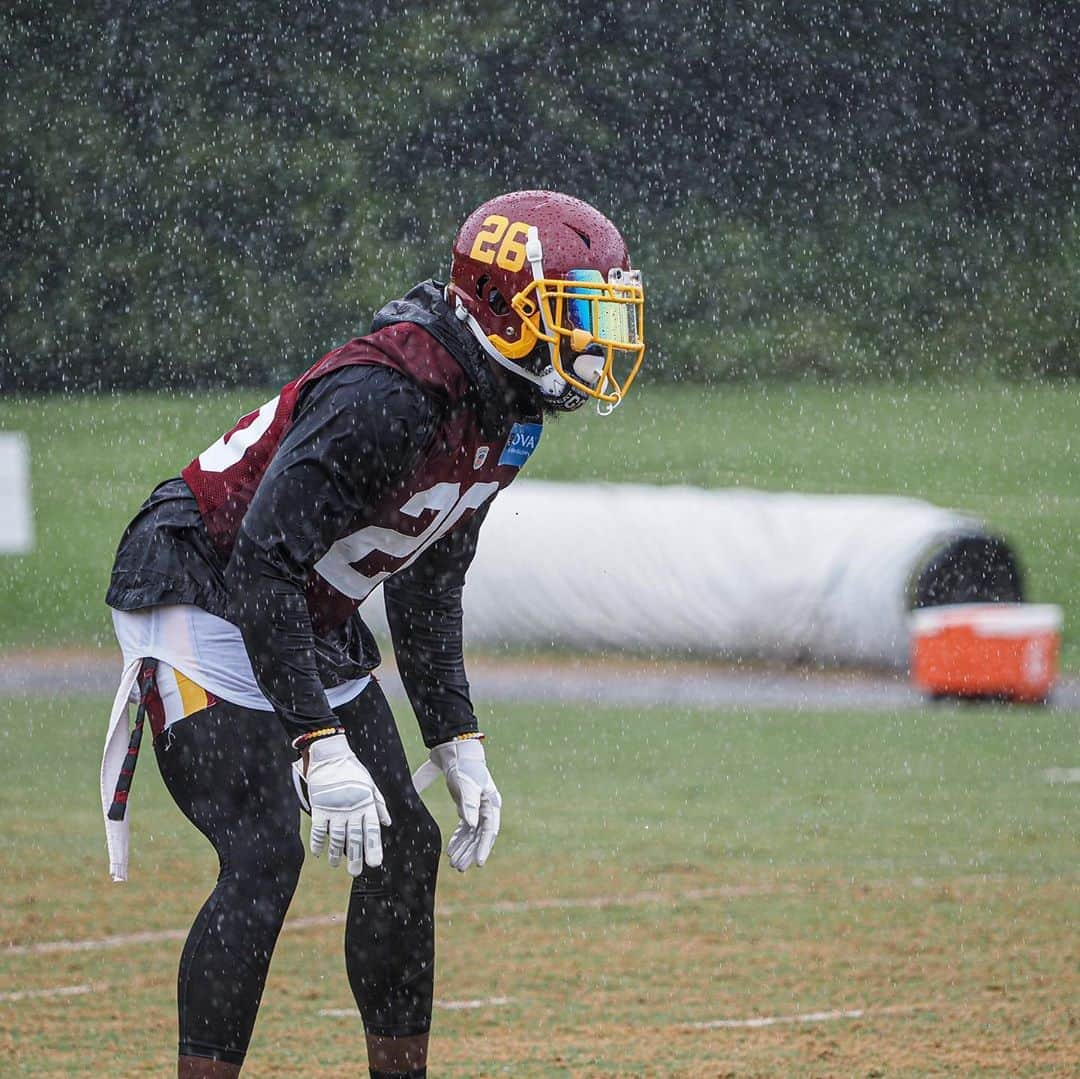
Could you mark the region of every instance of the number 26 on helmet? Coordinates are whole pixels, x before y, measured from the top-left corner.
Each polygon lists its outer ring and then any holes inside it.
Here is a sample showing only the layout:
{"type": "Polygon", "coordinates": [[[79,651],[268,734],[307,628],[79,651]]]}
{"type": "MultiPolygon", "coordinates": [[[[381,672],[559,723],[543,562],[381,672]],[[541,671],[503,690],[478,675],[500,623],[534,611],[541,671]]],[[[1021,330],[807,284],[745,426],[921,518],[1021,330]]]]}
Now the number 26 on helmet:
{"type": "Polygon", "coordinates": [[[623,400],[639,370],[644,356],[644,298],[640,271],[631,269],[625,243],[615,226],[597,210],[578,199],[548,191],[523,191],[500,196],[479,207],[466,221],[455,240],[448,294],[459,318],[466,322],[487,354],[505,368],[535,384],[552,406],[569,411],[593,397],[602,413],[609,413],[623,400]]]}

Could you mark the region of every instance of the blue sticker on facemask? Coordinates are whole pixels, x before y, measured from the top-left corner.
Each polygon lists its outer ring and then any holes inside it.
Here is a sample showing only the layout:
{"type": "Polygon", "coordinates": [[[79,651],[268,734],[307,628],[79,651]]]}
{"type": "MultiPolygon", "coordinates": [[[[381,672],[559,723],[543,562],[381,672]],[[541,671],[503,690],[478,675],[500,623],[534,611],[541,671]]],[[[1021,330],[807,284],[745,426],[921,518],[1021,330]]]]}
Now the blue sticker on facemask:
{"type": "Polygon", "coordinates": [[[520,469],[538,445],[542,432],[542,425],[535,423],[515,423],[511,430],[506,444],[498,461],[499,466],[506,465],[520,469]]]}

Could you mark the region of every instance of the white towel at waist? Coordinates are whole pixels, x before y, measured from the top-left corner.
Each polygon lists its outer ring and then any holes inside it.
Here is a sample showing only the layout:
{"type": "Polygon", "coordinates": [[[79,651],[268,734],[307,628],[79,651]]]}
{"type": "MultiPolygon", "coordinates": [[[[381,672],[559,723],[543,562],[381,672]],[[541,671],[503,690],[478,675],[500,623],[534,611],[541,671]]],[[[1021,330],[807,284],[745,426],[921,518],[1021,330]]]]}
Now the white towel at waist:
{"type": "MultiPolygon", "coordinates": [[[[112,879],[117,882],[127,880],[130,806],[123,821],[110,821],[107,816],[128,748],[128,704],[138,702],[134,693],[141,659],[154,658],[170,665],[220,700],[261,711],[274,711],[272,706],[259,689],[238,627],[191,605],[170,605],[129,612],[113,610],[114,627],[124,656],[123,673],[111,713],[101,768],[101,793],[112,879]]],[[[369,675],[326,690],[330,708],[339,708],[359,695],[371,681],[369,675]]]]}

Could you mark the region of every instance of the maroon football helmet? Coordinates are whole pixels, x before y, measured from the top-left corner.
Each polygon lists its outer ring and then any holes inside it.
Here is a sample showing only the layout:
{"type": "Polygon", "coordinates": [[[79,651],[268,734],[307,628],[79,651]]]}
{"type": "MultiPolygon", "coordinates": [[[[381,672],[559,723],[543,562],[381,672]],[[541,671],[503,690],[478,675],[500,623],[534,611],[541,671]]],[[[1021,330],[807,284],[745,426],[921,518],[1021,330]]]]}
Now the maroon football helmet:
{"type": "Polygon", "coordinates": [[[458,314],[494,361],[537,385],[543,395],[558,407],[573,408],[589,397],[599,400],[601,411],[609,411],[623,399],[639,369],[644,355],[644,301],[640,272],[631,269],[625,242],[613,224],[594,208],[577,199],[549,191],[521,191],[487,201],[468,218],[454,242],[449,294],[458,314]]]}

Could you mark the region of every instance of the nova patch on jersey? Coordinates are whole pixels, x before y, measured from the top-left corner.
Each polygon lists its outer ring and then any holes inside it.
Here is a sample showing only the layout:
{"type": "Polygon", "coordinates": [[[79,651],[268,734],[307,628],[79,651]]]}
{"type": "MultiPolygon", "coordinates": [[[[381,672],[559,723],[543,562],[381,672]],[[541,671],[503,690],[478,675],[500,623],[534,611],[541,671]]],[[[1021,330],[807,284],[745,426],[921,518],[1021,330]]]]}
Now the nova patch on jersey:
{"type": "Polygon", "coordinates": [[[498,462],[499,466],[506,465],[520,469],[537,447],[542,433],[542,425],[534,423],[515,423],[511,429],[509,437],[498,462]]]}

